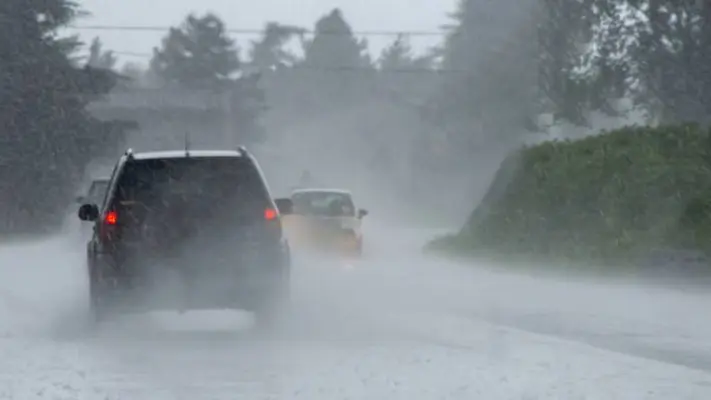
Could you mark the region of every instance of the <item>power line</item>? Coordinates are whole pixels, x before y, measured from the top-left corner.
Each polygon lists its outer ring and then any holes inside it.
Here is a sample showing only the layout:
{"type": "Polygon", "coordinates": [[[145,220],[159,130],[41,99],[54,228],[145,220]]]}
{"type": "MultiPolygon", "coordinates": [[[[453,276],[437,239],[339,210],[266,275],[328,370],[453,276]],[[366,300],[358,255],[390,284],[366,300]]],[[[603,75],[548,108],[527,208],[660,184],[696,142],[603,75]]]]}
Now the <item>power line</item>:
{"type": "MultiPolygon", "coordinates": [[[[317,33],[321,35],[348,36],[346,35],[367,36],[384,36],[389,37],[401,35],[410,36],[420,36],[439,37],[448,34],[444,31],[412,31],[408,30],[398,31],[387,30],[357,31],[346,32],[340,31],[318,31],[303,29],[298,30],[303,33],[313,35],[317,33]]],[[[175,27],[165,26],[138,26],[116,25],[72,25],[68,28],[79,30],[92,31],[133,31],[156,32],[166,32],[175,27]]],[[[233,34],[239,34],[258,35],[264,33],[264,29],[226,29],[226,32],[233,34]]]]}

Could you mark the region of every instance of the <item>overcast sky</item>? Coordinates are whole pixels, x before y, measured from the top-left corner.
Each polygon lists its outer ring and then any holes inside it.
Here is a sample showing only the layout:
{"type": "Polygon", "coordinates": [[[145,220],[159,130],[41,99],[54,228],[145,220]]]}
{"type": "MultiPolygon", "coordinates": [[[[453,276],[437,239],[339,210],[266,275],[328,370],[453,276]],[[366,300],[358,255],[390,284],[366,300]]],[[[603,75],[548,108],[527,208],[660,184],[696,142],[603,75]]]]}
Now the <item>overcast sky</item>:
{"type": "MultiPolygon", "coordinates": [[[[91,12],[91,17],[77,21],[76,25],[125,26],[166,26],[176,25],[190,12],[215,12],[224,20],[229,29],[260,29],[268,20],[312,28],[317,19],[334,8],[340,8],[355,31],[439,31],[441,26],[448,22],[447,14],[454,10],[457,0],[242,0],[84,0],[80,2],[86,11],[91,12]]],[[[77,32],[88,42],[95,36],[99,36],[107,48],[121,53],[121,61],[147,62],[147,57],[133,54],[150,54],[152,48],[159,44],[164,33],[159,32],[133,31],[82,30],[77,32]]],[[[442,36],[420,36],[411,38],[411,42],[416,49],[422,50],[441,41],[442,36]]],[[[393,37],[369,36],[368,40],[374,52],[379,51],[393,37]]],[[[257,37],[253,34],[239,34],[234,37],[243,48],[249,40],[257,37]]]]}

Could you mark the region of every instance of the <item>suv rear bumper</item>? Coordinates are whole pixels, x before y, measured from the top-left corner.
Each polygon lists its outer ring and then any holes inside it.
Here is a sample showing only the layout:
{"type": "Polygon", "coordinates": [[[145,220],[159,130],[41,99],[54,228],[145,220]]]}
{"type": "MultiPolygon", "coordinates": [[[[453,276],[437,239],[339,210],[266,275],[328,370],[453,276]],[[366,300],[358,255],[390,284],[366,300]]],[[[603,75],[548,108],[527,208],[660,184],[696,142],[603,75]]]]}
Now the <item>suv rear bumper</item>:
{"type": "Polygon", "coordinates": [[[219,308],[254,310],[259,308],[264,304],[282,296],[288,291],[288,281],[281,277],[273,277],[268,279],[255,280],[255,279],[230,282],[223,281],[220,285],[202,282],[188,281],[171,284],[148,282],[130,282],[119,280],[105,280],[99,284],[103,287],[102,294],[103,300],[107,301],[121,309],[136,310],[146,310],[181,309],[185,310],[206,309],[221,309],[219,308]]]}
{"type": "Polygon", "coordinates": [[[288,252],[280,251],[250,259],[235,260],[233,263],[215,262],[208,259],[196,260],[191,263],[186,260],[150,259],[132,260],[112,254],[98,254],[90,266],[91,284],[95,295],[119,308],[140,309],[200,309],[233,308],[253,310],[289,291],[290,263],[288,252]]]}

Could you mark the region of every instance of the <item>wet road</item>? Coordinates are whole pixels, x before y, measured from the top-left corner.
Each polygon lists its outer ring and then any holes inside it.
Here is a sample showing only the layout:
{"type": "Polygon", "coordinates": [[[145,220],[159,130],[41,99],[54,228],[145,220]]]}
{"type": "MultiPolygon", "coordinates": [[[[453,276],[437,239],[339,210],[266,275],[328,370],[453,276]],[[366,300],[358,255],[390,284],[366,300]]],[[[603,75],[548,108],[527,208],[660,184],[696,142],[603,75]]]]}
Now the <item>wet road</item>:
{"type": "Polygon", "coordinates": [[[0,246],[0,399],[468,399],[711,399],[711,323],[704,312],[711,296],[635,286],[556,281],[502,273],[424,257],[418,251],[423,241],[435,234],[431,231],[390,228],[370,231],[368,256],[348,270],[341,262],[301,258],[295,267],[293,308],[282,329],[263,337],[250,330],[250,315],[221,311],[183,314],[157,313],[125,317],[105,325],[95,332],[85,329],[86,287],[83,261],[84,249],[72,235],[36,243],[0,246]]]}

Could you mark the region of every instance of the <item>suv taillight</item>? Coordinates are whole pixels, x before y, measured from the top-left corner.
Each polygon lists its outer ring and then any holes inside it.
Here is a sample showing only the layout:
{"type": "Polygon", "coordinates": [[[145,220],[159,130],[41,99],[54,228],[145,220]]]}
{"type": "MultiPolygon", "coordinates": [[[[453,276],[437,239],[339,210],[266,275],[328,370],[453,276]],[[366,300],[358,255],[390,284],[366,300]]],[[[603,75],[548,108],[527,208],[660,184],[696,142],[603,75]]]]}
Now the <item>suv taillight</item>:
{"type": "Polygon", "coordinates": [[[112,210],[107,212],[100,224],[100,237],[103,242],[108,242],[114,239],[115,231],[118,221],[118,217],[117,212],[112,210]]]}
{"type": "Polygon", "coordinates": [[[109,211],[106,215],[104,223],[108,225],[116,225],[118,220],[117,212],[113,211],[109,211]]]}
{"type": "Polygon", "coordinates": [[[273,208],[265,208],[263,216],[267,230],[268,236],[274,238],[281,238],[282,234],[282,226],[278,211],[273,208]]]}

